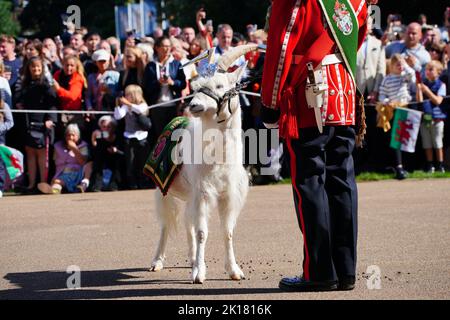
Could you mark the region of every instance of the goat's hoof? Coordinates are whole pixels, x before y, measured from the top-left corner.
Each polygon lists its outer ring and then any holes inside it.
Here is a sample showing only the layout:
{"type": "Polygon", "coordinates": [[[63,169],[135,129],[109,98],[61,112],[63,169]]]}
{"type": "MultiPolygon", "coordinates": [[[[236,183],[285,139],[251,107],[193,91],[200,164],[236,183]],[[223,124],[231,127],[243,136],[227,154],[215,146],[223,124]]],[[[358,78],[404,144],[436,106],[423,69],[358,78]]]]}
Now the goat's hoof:
{"type": "Polygon", "coordinates": [[[204,268],[198,267],[194,267],[192,270],[193,285],[194,284],[203,284],[206,278],[205,272],[204,268]]]}
{"type": "Polygon", "coordinates": [[[240,274],[232,274],[231,273],[230,278],[235,281],[243,280],[245,279],[245,275],[242,273],[240,274]]]}
{"type": "Polygon", "coordinates": [[[153,272],[157,272],[162,270],[163,268],[163,262],[160,260],[156,260],[158,261],[153,262],[149,271],[153,272]]]}
{"type": "Polygon", "coordinates": [[[245,279],[245,276],[242,270],[237,266],[235,266],[229,274],[231,279],[235,281],[237,281],[245,279]]]}
{"type": "Polygon", "coordinates": [[[205,279],[201,279],[197,277],[197,278],[193,280],[193,284],[203,284],[204,280],[205,279]]]}
{"type": "Polygon", "coordinates": [[[234,281],[244,280],[245,278],[245,276],[242,276],[238,274],[232,274],[234,275],[230,275],[230,278],[234,281]]]}

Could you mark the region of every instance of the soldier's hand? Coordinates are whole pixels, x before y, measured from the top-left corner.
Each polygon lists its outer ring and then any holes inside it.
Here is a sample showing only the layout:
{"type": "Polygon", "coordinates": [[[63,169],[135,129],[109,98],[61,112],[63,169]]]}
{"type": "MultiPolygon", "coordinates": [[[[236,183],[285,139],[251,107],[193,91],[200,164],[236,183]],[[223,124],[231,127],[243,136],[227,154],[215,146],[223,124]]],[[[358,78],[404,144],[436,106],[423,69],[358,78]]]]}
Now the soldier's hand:
{"type": "Polygon", "coordinates": [[[269,124],[274,124],[277,122],[278,122],[280,115],[280,111],[266,107],[266,106],[263,105],[261,106],[260,115],[262,122],[269,124]]]}

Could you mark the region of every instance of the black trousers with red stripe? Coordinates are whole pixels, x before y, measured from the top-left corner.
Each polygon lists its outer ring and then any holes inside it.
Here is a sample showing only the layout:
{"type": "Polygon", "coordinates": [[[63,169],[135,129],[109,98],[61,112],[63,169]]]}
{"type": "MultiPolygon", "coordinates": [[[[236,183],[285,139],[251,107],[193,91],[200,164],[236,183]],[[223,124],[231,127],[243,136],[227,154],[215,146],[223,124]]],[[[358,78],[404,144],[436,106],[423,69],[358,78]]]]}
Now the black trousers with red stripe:
{"type": "Polygon", "coordinates": [[[287,141],[288,148],[291,159],[291,169],[294,197],[298,221],[303,234],[304,246],[303,276],[306,280],[317,281],[337,280],[342,277],[355,276],[356,270],[357,222],[357,190],[352,153],[355,147],[355,130],[348,126],[326,126],[321,135],[317,128],[299,129],[299,139],[287,141]]]}

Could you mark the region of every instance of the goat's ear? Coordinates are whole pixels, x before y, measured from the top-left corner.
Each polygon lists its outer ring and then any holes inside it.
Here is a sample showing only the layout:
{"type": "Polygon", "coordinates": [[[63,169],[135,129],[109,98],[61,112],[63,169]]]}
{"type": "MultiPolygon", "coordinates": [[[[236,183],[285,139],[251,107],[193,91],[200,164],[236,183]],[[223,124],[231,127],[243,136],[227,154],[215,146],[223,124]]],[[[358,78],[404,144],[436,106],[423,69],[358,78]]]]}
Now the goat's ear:
{"type": "Polygon", "coordinates": [[[244,75],[246,70],[247,64],[247,62],[241,66],[231,73],[228,73],[227,75],[229,79],[230,83],[238,83],[244,75]]]}
{"type": "Polygon", "coordinates": [[[200,89],[202,85],[202,78],[198,77],[200,78],[193,79],[190,83],[191,87],[191,89],[194,91],[196,91],[200,89]]]}

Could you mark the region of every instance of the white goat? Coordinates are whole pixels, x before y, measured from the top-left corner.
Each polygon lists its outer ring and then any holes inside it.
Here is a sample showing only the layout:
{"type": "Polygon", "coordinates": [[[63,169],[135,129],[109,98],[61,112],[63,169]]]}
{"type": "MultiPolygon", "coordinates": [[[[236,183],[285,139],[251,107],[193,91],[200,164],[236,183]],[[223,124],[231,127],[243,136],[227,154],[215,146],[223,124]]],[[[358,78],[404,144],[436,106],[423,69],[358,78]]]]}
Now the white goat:
{"type": "MultiPolygon", "coordinates": [[[[246,45],[238,48],[222,56],[218,63],[218,71],[210,78],[202,78],[193,85],[196,92],[189,106],[192,117],[187,130],[191,133],[191,137],[196,137],[194,130],[205,132],[209,129],[215,129],[223,135],[219,140],[224,143],[219,150],[214,150],[217,154],[222,152],[224,163],[202,164],[184,163],[180,172],[173,182],[168,194],[164,197],[160,191],[156,191],[156,210],[159,216],[161,224],[161,235],[155,256],[150,271],[158,271],[163,269],[167,242],[170,231],[175,229],[182,201],[186,203],[185,218],[193,282],[201,284],[206,280],[205,247],[208,236],[208,219],[211,211],[217,208],[221,221],[223,236],[225,243],[225,268],[231,279],[239,280],[244,278],[244,274],[236,262],[233,247],[233,233],[237,219],[244,205],[248,191],[249,185],[248,177],[242,163],[243,147],[241,135],[241,115],[238,95],[229,96],[242,76],[245,66],[241,67],[232,73],[226,72],[231,64],[240,56],[250,51],[258,49],[253,45],[246,45]]],[[[201,148],[203,155],[207,147],[211,148],[210,143],[193,139],[193,148],[201,148]]]]}

